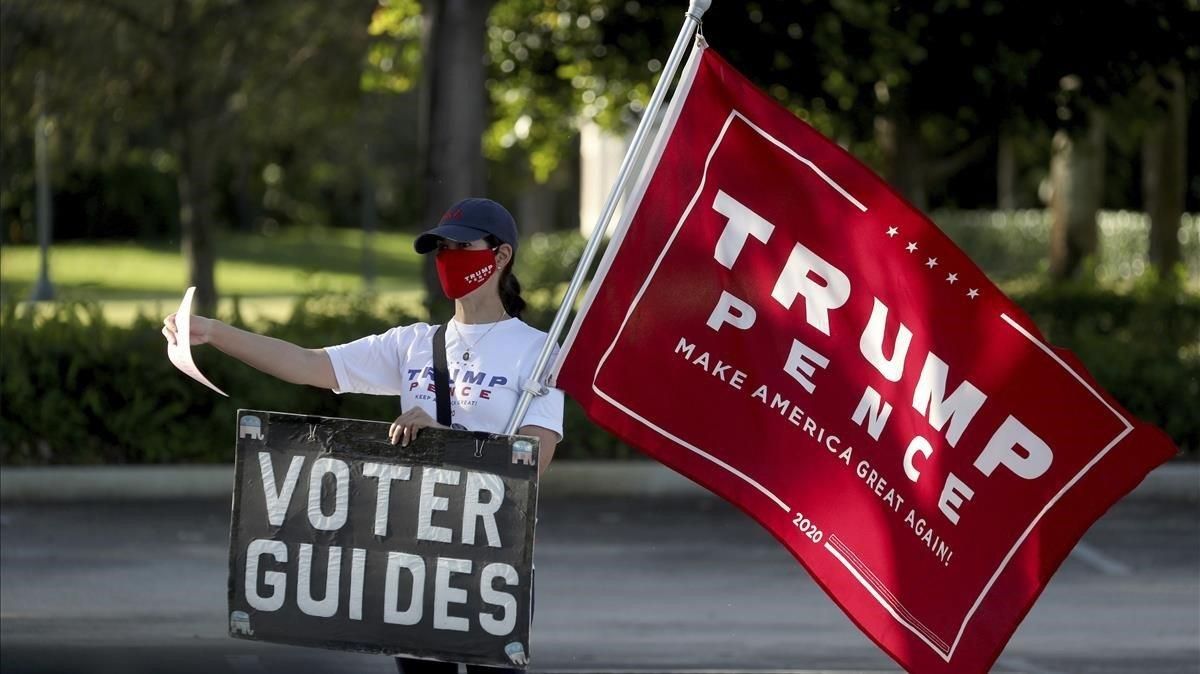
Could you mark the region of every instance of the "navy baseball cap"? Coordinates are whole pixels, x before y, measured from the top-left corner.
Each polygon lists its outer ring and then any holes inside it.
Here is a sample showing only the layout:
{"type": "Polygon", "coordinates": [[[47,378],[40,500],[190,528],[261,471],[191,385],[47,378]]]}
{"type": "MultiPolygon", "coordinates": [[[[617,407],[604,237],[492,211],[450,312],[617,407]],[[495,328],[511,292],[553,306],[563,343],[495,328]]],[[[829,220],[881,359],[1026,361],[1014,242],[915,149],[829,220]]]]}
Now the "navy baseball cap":
{"type": "Polygon", "coordinates": [[[442,239],[464,243],[472,242],[490,234],[503,243],[508,243],[515,250],[517,246],[517,232],[515,220],[509,212],[497,202],[484,198],[468,198],[457,203],[444,214],[437,225],[418,236],[414,242],[414,247],[417,253],[426,254],[436,249],[438,241],[442,239]]]}

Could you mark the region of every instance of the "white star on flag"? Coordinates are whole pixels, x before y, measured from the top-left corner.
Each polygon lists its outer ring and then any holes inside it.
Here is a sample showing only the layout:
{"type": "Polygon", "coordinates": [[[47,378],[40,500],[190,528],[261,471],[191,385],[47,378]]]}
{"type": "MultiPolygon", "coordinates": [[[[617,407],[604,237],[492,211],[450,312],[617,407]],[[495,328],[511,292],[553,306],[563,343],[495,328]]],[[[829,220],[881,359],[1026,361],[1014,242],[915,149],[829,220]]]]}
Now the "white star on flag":
{"type": "Polygon", "coordinates": [[[945,280],[951,284],[955,283],[958,279],[958,275],[954,273],[950,273],[945,280]]]}
{"type": "Polygon", "coordinates": [[[967,296],[971,299],[975,299],[979,294],[978,290],[974,288],[972,288],[968,291],[967,296]]]}
{"type": "Polygon", "coordinates": [[[888,228],[887,232],[887,236],[891,237],[895,237],[898,233],[898,228],[894,226],[888,228]]]}
{"type": "Polygon", "coordinates": [[[910,242],[906,247],[906,251],[910,253],[915,252],[919,246],[914,242],[910,242]]]}
{"type": "Polygon", "coordinates": [[[938,265],[937,258],[932,257],[927,259],[925,265],[931,269],[938,265]]]}

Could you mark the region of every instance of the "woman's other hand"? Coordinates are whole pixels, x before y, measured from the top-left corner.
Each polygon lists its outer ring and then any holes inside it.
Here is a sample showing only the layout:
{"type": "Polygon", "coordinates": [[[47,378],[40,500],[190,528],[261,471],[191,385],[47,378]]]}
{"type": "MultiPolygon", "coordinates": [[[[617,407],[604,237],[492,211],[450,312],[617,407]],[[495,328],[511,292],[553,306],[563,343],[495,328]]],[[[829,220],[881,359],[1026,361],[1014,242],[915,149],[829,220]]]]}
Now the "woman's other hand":
{"type": "MultiPolygon", "coordinates": [[[[205,344],[210,342],[212,335],[214,320],[200,316],[192,315],[190,323],[190,345],[197,345],[205,344]]],[[[164,319],[164,326],[161,332],[170,344],[177,345],[177,333],[176,314],[172,313],[164,319]]]]}
{"type": "Polygon", "coordinates": [[[439,424],[422,409],[417,406],[402,414],[393,421],[389,430],[389,438],[392,445],[399,444],[404,447],[416,438],[421,428],[429,427],[438,428],[445,428],[439,424]]]}

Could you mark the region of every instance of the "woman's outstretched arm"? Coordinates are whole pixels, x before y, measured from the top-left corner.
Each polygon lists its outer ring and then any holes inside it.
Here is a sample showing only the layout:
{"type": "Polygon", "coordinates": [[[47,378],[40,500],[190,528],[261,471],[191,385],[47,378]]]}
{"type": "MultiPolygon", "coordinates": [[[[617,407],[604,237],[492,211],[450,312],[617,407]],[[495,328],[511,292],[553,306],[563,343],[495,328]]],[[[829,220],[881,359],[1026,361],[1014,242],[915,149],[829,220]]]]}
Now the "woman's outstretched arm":
{"type": "MultiPolygon", "coordinates": [[[[307,349],[283,340],[265,336],[233,327],[218,320],[197,316],[191,316],[190,341],[192,345],[210,344],[227,354],[263,372],[288,382],[328,389],[336,389],[337,383],[332,364],[329,357],[323,349],[307,349]]],[[[174,313],[164,320],[163,335],[170,343],[175,344],[177,329],[174,313]]]]}

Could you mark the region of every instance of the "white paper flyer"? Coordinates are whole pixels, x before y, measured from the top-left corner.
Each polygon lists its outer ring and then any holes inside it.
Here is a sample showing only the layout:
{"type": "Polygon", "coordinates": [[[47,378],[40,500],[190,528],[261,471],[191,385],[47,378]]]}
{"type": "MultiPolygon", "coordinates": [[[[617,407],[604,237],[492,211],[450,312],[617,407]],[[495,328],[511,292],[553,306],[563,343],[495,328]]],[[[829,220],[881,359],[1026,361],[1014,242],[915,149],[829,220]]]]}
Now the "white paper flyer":
{"type": "Polygon", "coordinates": [[[220,394],[229,397],[226,393],[210,382],[200,371],[194,362],[190,350],[190,329],[191,307],[195,287],[188,287],[175,317],[177,331],[175,344],[168,343],[168,356],[170,360],[179,370],[220,394]]]}

